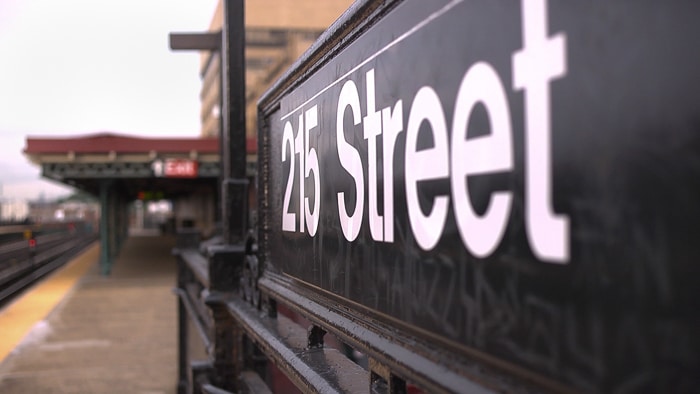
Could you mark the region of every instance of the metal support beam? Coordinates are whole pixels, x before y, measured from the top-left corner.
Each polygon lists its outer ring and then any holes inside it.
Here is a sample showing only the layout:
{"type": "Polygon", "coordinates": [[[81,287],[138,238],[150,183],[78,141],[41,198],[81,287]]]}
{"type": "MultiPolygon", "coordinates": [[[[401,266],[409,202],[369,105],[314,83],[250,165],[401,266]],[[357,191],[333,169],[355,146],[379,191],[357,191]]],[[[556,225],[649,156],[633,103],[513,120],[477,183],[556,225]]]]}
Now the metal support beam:
{"type": "MultiPolygon", "coordinates": [[[[199,246],[206,251],[206,269],[196,270],[204,288],[202,292],[213,319],[213,348],[208,350],[212,367],[210,376],[206,376],[217,388],[207,386],[211,392],[237,391],[239,385],[238,380],[243,371],[245,354],[242,326],[233,319],[226,306],[226,301],[234,294],[239,292],[246,261],[248,226],[248,197],[245,83],[245,50],[244,0],[223,0],[224,21],[220,37],[220,56],[221,110],[220,141],[221,146],[220,197],[223,238],[219,243],[199,246]]],[[[196,388],[198,383],[190,381],[184,376],[184,370],[191,368],[185,364],[187,343],[181,339],[180,376],[180,390],[186,390],[188,382],[196,388]]],[[[183,37],[179,38],[171,36],[171,48],[176,49],[204,49],[197,43],[172,42],[178,40],[195,39],[183,37]]],[[[182,315],[186,312],[180,307],[178,312],[182,315]]],[[[219,48],[210,47],[205,49],[215,50],[219,48]]]]}
{"type": "Polygon", "coordinates": [[[224,8],[224,22],[222,32],[222,118],[223,124],[222,147],[222,173],[223,177],[222,194],[222,204],[223,212],[222,219],[224,242],[230,244],[245,242],[247,231],[247,204],[240,202],[247,201],[248,181],[246,177],[246,135],[245,80],[245,45],[244,0],[225,0],[223,4],[224,8]]]}
{"type": "Polygon", "coordinates": [[[221,48],[221,32],[207,32],[205,33],[170,33],[169,37],[170,47],[173,50],[204,50],[215,51],[221,48]]]}

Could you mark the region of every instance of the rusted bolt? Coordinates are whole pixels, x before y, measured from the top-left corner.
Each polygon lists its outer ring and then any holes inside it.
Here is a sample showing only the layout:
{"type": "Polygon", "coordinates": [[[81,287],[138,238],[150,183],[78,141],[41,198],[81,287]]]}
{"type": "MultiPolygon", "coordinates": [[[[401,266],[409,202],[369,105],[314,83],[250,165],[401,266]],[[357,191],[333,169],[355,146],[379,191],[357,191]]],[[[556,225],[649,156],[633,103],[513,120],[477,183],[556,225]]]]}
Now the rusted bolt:
{"type": "Polygon", "coordinates": [[[327,332],[320,327],[313,324],[308,330],[308,348],[310,349],[319,348],[323,348],[324,344],[323,338],[327,332]]]}

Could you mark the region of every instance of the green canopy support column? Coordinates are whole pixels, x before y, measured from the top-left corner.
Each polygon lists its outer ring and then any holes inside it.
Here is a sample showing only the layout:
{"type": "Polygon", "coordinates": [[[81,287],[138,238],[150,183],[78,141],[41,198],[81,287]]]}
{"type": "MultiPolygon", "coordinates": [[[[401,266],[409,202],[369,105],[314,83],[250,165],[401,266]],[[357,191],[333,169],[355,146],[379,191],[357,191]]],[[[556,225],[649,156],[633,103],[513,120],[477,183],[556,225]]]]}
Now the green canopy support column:
{"type": "Polygon", "coordinates": [[[114,213],[113,198],[110,193],[112,184],[112,180],[100,180],[100,206],[101,210],[100,221],[100,270],[103,276],[107,276],[111,273],[114,246],[112,237],[113,229],[114,213]]]}
{"type": "Polygon", "coordinates": [[[115,225],[116,237],[116,242],[115,255],[118,254],[122,247],[126,238],[127,232],[127,213],[128,213],[127,209],[126,198],[120,194],[116,196],[116,221],[115,225]]]}
{"type": "Polygon", "coordinates": [[[130,217],[129,212],[129,201],[126,196],[122,195],[122,202],[120,210],[121,215],[122,219],[121,234],[120,251],[129,236],[129,229],[130,225],[129,218],[130,217]]]}
{"type": "Polygon", "coordinates": [[[109,189],[108,204],[110,217],[109,220],[109,239],[110,265],[108,275],[118,254],[119,249],[119,199],[115,189],[114,184],[110,184],[109,189]]]}

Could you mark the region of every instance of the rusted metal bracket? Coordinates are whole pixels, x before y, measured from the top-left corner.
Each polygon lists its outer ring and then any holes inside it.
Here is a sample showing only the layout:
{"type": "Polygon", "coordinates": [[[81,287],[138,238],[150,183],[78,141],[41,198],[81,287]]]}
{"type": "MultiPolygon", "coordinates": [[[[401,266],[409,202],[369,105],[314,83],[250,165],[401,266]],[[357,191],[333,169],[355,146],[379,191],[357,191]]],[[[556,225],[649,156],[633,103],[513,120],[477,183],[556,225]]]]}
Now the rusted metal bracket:
{"type": "Polygon", "coordinates": [[[320,327],[316,325],[311,325],[308,330],[308,334],[307,338],[308,348],[311,349],[323,348],[324,344],[324,337],[327,332],[320,327]]]}

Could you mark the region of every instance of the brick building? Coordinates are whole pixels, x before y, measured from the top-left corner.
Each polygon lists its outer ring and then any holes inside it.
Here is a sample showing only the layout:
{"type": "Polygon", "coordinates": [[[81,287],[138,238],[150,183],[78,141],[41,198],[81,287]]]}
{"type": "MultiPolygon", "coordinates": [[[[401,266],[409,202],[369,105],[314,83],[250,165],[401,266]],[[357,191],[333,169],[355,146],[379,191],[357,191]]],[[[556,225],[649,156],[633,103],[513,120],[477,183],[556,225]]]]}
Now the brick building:
{"type": "MultiPolygon", "coordinates": [[[[352,4],[353,0],[245,0],[246,47],[246,104],[247,134],[250,138],[256,135],[256,102],[260,96],[281,73],[285,71],[316,39],[333,22],[352,4]]],[[[201,135],[207,137],[218,137],[220,125],[220,58],[218,52],[202,52],[201,59],[202,89],[200,94],[201,104],[201,135]]],[[[210,25],[210,31],[220,30],[223,22],[223,6],[220,0],[210,25]]]]}

